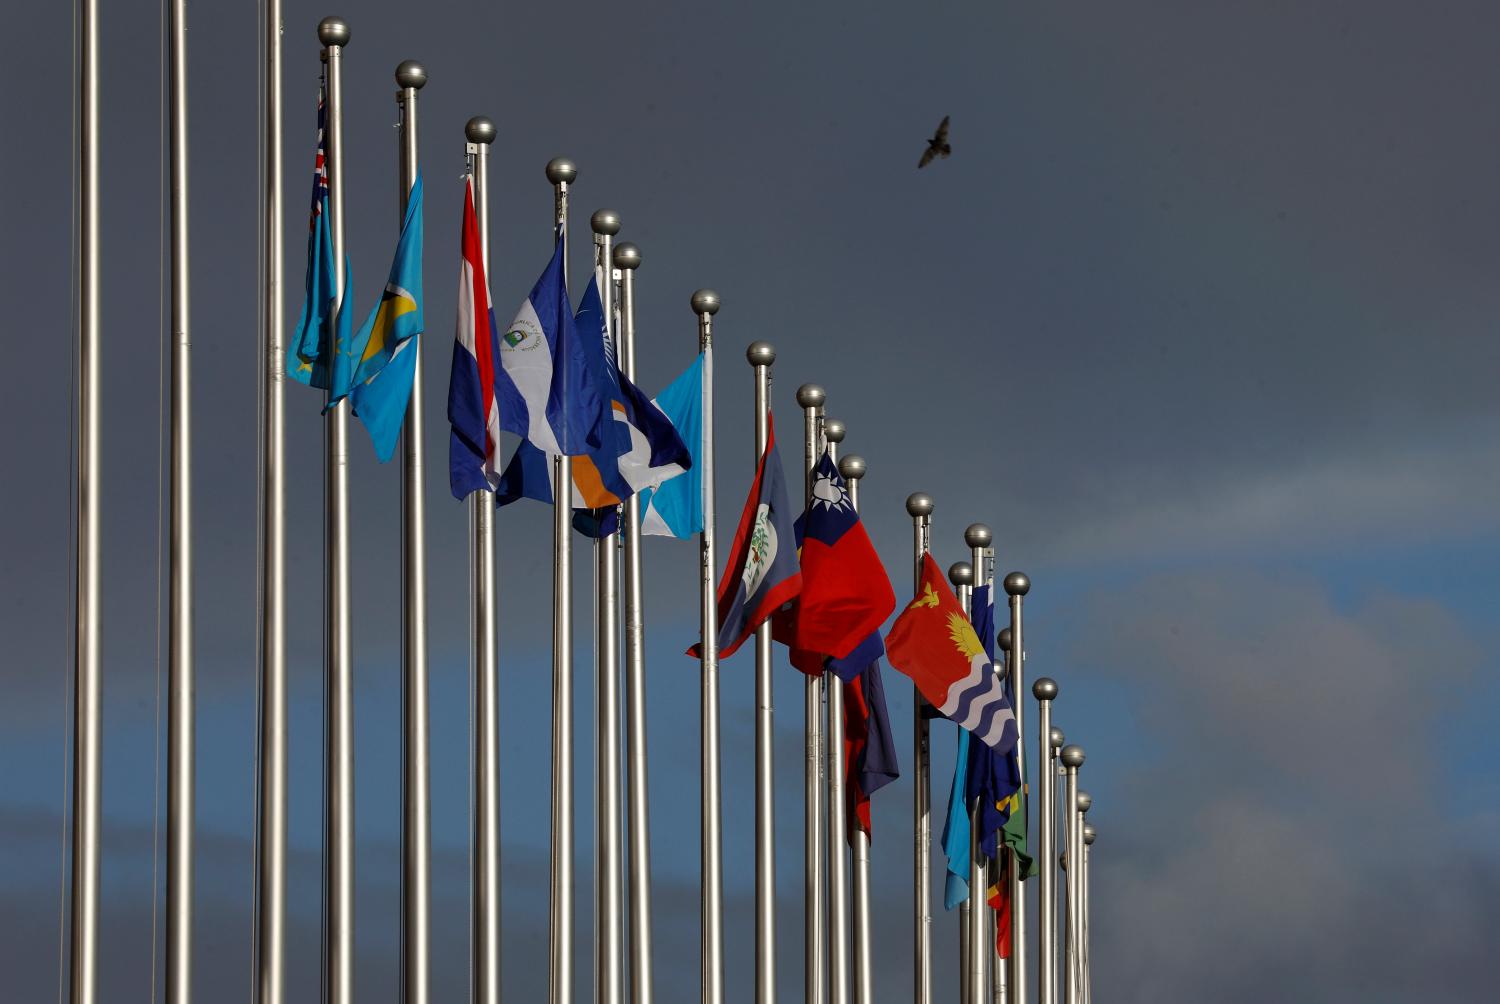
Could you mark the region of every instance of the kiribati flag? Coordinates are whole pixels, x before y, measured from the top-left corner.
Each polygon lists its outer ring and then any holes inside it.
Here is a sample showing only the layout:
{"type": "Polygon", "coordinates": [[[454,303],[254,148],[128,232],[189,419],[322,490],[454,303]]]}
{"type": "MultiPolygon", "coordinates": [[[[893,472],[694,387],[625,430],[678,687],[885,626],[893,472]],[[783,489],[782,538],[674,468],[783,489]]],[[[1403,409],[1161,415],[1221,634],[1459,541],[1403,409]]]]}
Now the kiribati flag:
{"type": "Polygon", "coordinates": [[[448,413],[450,424],[450,485],[453,495],[460,500],[476,490],[493,490],[500,470],[500,417],[494,391],[496,346],[495,328],[473,198],[472,177],[467,184],[461,236],[462,260],[458,299],[456,335],[449,386],[448,413]]]}

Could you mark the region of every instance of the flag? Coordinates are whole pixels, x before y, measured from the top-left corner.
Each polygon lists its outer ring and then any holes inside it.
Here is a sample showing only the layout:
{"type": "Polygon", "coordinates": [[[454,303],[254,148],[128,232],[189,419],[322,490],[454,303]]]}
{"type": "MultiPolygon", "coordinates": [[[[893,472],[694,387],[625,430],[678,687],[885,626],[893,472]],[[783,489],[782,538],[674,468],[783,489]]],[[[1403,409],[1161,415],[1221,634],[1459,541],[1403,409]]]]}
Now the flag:
{"type": "MultiPolygon", "coordinates": [[[[973,744],[969,750],[966,793],[969,804],[977,800],[981,814],[979,829],[981,836],[980,849],[984,856],[992,860],[996,857],[996,835],[1011,814],[1013,798],[1021,788],[1016,755],[1018,746],[1013,743],[1007,748],[992,747],[982,744],[973,744]]],[[[995,632],[993,592],[991,585],[974,588],[972,599],[974,628],[997,676],[1007,700],[1014,707],[1007,673],[1001,672],[993,661],[995,632]]]]}
{"type": "Polygon", "coordinates": [[[455,344],[450,375],[448,414],[450,425],[450,487],[455,497],[461,499],[476,490],[492,490],[499,476],[500,414],[494,391],[496,346],[495,327],[475,211],[472,176],[467,183],[461,235],[461,264],[455,344]]]}
{"type": "MultiPolygon", "coordinates": [[[[795,551],[795,533],[774,435],[774,427],[768,415],[768,436],[719,583],[717,599],[718,651],[720,659],[729,658],[768,616],[799,594],[803,582],[795,551]]],[[[697,659],[701,647],[695,644],[687,653],[697,659]]]]}
{"type": "Polygon", "coordinates": [[[877,656],[850,682],[844,683],[844,708],[847,818],[849,840],[857,830],[873,836],[870,806],[870,795],[899,777],[899,762],[887,712],[879,660],[877,656]]]}
{"type": "Polygon", "coordinates": [[[362,421],[370,435],[378,458],[383,464],[392,457],[411,395],[419,346],[418,339],[424,328],[422,301],[423,184],[419,173],[410,192],[396,253],[381,301],[372,311],[354,340],[363,347],[351,396],[354,414],[362,421]]]}
{"type": "Polygon", "coordinates": [[[691,365],[652,401],[673,425],[688,450],[689,465],[685,474],[664,482],[654,489],[645,489],[641,495],[641,533],[648,535],[659,535],[687,539],[702,531],[704,526],[701,479],[697,465],[702,443],[703,358],[701,352],[691,365]]]}
{"type": "Polygon", "coordinates": [[[1013,709],[974,630],[930,553],[924,555],[918,593],[897,619],[886,640],[890,663],[913,680],[921,695],[946,716],[990,746],[1006,750],[1016,743],[1017,728],[1013,709]]]}
{"type": "Polygon", "coordinates": [[[948,805],[942,837],[942,845],[946,860],[946,872],[944,896],[945,909],[950,910],[969,898],[968,878],[971,859],[970,821],[966,798],[970,742],[969,732],[959,728],[953,779],[950,788],[948,805]]]}
{"type": "Polygon", "coordinates": [[[504,429],[522,436],[544,453],[577,456],[604,445],[613,425],[608,400],[600,379],[600,369],[577,330],[564,279],[565,242],[559,230],[552,257],[500,341],[500,368],[494,380],[504,429]]]}

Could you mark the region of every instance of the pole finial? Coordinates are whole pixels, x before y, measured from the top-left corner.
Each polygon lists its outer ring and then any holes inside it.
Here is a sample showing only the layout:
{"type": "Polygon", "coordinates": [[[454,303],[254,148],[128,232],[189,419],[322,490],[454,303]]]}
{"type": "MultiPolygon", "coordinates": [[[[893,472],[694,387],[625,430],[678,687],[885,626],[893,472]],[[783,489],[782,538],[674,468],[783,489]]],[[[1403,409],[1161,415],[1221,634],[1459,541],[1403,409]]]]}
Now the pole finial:
{"type": "Polygon", "coordinates": [[[638,268],[641,262],[641,256],[639,248],[632,242],[621,242],[615,246],[612,255],[614,266],[624,270],[632,270],[638,268]]]}
{"type": "Polygon", "coordinates": [[[326,47],[345,46],[349,43],[351,33],[347,22],[336,16],[331,16],[321,19],[317,29],[319,41],[326,47]]]}
{"type": "Polygon", "coordinates": [[[906,509],[911,517],[921,517],[930,516],[935,507],[933,499],[929,494],[922,492],[910,494],[906,502],[906,509]]]}
{"type": "Polygon", "coordinates": [[[592,213],[591,224],[594,233],[612,237],[619,233],[621,226],[619,215],[615,211],[607,209],[601,209],[592,213]]]}
{"type": "Polygon", "coordinates": [[[774,362],[776,357],[775,348],[767,341],[755,341],[748,346],[746,352],[747,361],[753,366],[771,366],[774,362]]]}
{"type": "Polygon", "coordinates": [[[577,178],[577,167],[570,159],[563,157],[555,157],[548,162],[545,169],[546,176],[549,182],[555,186],[562,184],[572,184],[577,178]]]}
{"type": "Polygon", "coordinates": [[[1092,845],[1096,838],[1096,828],[1091,824],[1085,823],[1083,829],[1083,841],[1086,846],[1092,845]]]}
{"type": "Polygon", "coordinates": [[[799,406],[805,409],[819,407],[825,403],[826,394],[823,388],[817,384],[808,383],[799,387],[796,396],[799,406]]]}
{"type": "Polygon", "coordinates": [[[427,81],[427,73],[421,63],[415,60],[403,60],[396,68],[394,74],[395,80],[399,87],[406,89],[421,89],[427,81]]]}
{"type": "Polygon", "coordinates": [[[716,315],[720,308],[720,297],[713,289],[701,288],[692,294],[690,301],[693,312],[700,315],[716,315]]]}
{"type": "Polygon", "coordinates": [[[847,481],[856,481],[862,478],[866,472],[866,463],[863,457],[851,454],[841,459],[839,463],[839,470],[842,477],[847,481]]]}
{"type": "Polygon", "coordinates": [[[1062,748],[1060,758],[1065,766],[1071,768],[1081,767],[1085,760],[1085,753],[1082,747],[1077,745],[1067,745],[1062,748]]]}
{"type": "Polygon", "coordinates": [[[1024,572],[1015,571],[1008,574],[1004,580],[1004,588],[1009,596],[1024,596],[1029,592],[1030,586],[1029,578],[1024,572]]]}
{"type": "Polygon", "coordinates": [[[1079,791],[1077,795],[1076,805],[1079,812],[1086,814],[1091,807],[1092,803],[1091,795],[1085,791],[1079,791]]]}
{"type": "Polygon", "coordinates": [[[968,561],[959,561],[951,564],[948,570],[948,576],[952,584],[956,586],[972,585],[974,578],[973,566],[968,561]]]}
{"type": "Polygon", "coordinates": [[[982,523],[975,523],[967,527],[964,533],[965,542],[971,549],[989,547],[993,540],[993,534],[990,527],[982,523]]]}
{"type": "Polygon", "coordinates": [[[1058,686],[1055,680],[1049,677],[1042,677],[1034,681],[1032,689],[1034,697],[1039,701],[1051,701],[1056,699],[1058,692],[1058,686]]]}
{"type": "Polygon", "coordinates": [[[1062,729],[1056,726],[1052,726],[1049,731],[1049,746],[1053,749],[1061,749],[1065,743],[1065,735],[1062,729]]]}
{"type": "Polygon", "coordinates": [[[836,444],[841,443],[846,436],[847,429],[842,421],[835,419],[824,419],[824,437],[829,443],[836,444]]]}
{"type": "Polygon", "coordinates": [[[465,126],[465,135],[469,142],[479,144],[489,144],[493,142],[496,136],[496,128],[494,122],[486,116],[475,116],[468,120],[465,126]]]}
{"type": "Polygon", "coordinates": [[[1012,646],[1012,635],[1010,627],[1005,627],[1000,630],[997,635],[997,643],[1001,651],[1009,653],[1012,646]]]}

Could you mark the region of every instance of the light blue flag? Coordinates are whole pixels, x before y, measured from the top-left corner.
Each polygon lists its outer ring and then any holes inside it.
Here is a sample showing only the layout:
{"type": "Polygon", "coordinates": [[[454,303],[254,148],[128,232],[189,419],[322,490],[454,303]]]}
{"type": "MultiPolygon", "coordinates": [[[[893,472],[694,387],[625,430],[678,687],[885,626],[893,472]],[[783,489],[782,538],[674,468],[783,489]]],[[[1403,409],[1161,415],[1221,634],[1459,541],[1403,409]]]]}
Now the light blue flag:
{"type": "Polygon", "coordinates": [[[970,821],[966,802],[967,772],[969,757],[970,732],[959,727],[953,781],[951,786],[945,824],[942,836],[942,845],[947,860],[944,896],[945,909],[951,910],[969,897],[968,878],[971,858],[970,839],[970,821]]]}
{"type": "Polygon", "coordinates": [[[686,539],[704,530],[700,460],[702,444],[703,357],[701,352],[693,363],[653,400],[675,428],[691,458],[691,466],[683,473],[673,477],[654,489],[641,491],[642,533],[686,539]]]}
{"type": "Polygon", "coordinates": [[[423,185],[419,174],[412,188],[396,253],[382,298],[353,339],[353,344],[363,346],[351,394],[354,414],[360,418],[370,434],[378,459],[383,463],[392,457],[411,395],[420,335],[424,327],[422,299],[423,185]]]}

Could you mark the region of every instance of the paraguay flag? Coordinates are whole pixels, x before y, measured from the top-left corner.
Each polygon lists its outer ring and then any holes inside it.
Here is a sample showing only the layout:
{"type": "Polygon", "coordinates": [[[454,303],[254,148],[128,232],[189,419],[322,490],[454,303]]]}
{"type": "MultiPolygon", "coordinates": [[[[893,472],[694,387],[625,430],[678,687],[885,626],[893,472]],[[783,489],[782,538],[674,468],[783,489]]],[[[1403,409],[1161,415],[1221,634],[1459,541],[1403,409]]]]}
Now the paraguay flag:
{"type": "Polygon", "coordinates": [[[499,471],[500,417],[494,389],[495,328],[473,198],[473,178],[467,182],[461,240],[462,253],[455,343],[449,385],[448,416],[450,423],[450,487],[455,498],[463,499],[476,490],[492,490],[499,471]]]}
{"type": "MultiPolygon", "coordinates": [[[[719,584],[717,600],[718,622],[718,650],[720,658],[727,658],[777,609],[798,595],[804,584],[795,555],[795,534],[778,454],[775,448],[774,427],[768,415],[768,437],[719,584]]],[[[687,653],[698,658],[701,647],[693,646],[687,653]]]]}

